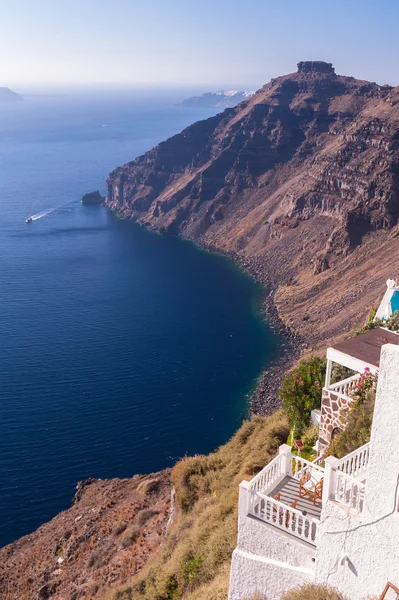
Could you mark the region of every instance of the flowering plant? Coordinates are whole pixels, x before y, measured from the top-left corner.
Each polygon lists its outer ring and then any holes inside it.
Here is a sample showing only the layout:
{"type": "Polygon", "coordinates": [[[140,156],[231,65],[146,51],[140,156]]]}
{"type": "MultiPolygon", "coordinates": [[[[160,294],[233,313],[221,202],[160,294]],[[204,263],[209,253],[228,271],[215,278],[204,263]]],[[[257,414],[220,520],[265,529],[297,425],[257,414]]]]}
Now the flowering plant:
{"type": "Polygon", "coordinates": [[[291,428],[295,427],[296,435],[299,435],[303,429],[309,422],[311,410],[320,407],[321,403],[322,391],[326,368],[326,360],[318,357],[312,357],[308,360],[302,361],[296,369],[284,377],[282,386],[279,393],[281,399],[283,404],[283,409],[290,421],[291,428]]]}
{"type": "Polygon", "coordinates": [[[363,403],[367,398],[369,391],[375,388],[377,381],[377,375],[372,374],[369,368],[365,368],[364,372],[360,376],[350,394],[353,399],[359,403],[363,403]]]}

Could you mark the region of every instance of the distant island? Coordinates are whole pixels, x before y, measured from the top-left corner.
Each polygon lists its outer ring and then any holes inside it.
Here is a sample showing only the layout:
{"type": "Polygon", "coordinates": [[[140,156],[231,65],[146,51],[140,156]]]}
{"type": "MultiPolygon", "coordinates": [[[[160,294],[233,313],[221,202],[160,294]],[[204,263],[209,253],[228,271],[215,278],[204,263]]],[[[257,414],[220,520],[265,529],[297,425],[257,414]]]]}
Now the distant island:
{"type": "Polygon", "coordinates": [[[7,87],[0,87],[0,103],[13,102],[19,102],[23,101],[23,100],[22,96],[21,96],[7,87]]]}
{"type": "Polygon", "coordinates": [[[231,90],[227,91],[208,92],[198,96],[191,97],[178,104],[178,106],[195,107],[213,107],[230,108],[235,106],[244,100],[252,96],[255,92],[254,91],[231,90]]]}

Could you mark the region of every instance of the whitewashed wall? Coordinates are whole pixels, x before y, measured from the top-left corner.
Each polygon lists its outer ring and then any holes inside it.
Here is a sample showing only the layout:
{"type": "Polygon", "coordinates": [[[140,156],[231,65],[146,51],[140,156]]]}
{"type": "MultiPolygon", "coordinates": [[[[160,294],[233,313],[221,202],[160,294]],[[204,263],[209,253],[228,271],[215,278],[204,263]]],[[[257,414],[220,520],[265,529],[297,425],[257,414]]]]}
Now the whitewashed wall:
{"type": "Polygon", "coordinates": [[[313,581],[314,577],[314,569],[315,549],[276,529],[251,517],[240,516],[237,548],[233,554],[230,581],[229,600],[243,600],[258,591],[266,595],[269,600],[278,600],[283,593],[292,587],[313,581]]]}
{"type": "Polygon", "coordinates": [[[361,518],[351,518],[342,509],[329,502],[323,507],[319,532],[319,542],[316,565],[316,581],[336,587],[352,600],[358,600],[371,596],[379,596],[388,580],[399,586],[399,386],[399,347],[389,344],[382,347],[380,370],[370,446],[370,459],[366,487],[365,509],[361,518]]]}

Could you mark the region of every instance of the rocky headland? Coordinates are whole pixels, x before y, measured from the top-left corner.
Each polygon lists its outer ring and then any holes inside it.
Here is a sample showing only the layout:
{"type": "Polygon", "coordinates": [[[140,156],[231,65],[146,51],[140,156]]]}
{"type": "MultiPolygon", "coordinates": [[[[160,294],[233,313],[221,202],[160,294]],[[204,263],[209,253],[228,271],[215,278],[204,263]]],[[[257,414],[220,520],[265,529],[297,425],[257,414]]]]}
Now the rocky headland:
{"type": "Polygon", "coordinates": [[[369,306],[374,306],[385,287],[385,280],[399,269],[398,243],[396,232],[399,210],[399,87],[391,87],[336,74],[331,63],[308,61],[299,63],[297,72],[272,80],[247,100],[209,119],[196,123],[110,174],[107,184],[107,206],[122,217],[129,218],[161,234],[177,235],[233,257],[271,291],[280,322],[302,340],[300,350],[306,352],[324,347],[326,343],[343,336],[366,318],[369,306]]]}

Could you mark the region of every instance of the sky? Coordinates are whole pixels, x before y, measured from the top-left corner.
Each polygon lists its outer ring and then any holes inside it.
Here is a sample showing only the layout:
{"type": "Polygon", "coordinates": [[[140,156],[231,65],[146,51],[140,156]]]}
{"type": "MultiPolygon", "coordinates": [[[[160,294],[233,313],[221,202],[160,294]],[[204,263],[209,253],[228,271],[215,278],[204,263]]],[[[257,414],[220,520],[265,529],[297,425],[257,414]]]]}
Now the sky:
{"type": "Polygon", "coordinates": [[[296,63],[301,60],[325,60],[333,63],[338,73],[394,85],[399,84],[399,37],[396,32],[399,19],[399,0],[391,0],[113,0],[0,0],[0,86],[11,86],[19,92],[24,85],[95,85],[126,86],[159,85],[163,86],[196,85],[212,90],[231,84],[245,87],[264,84],[272,78],[296,70],[296,63]]]}

